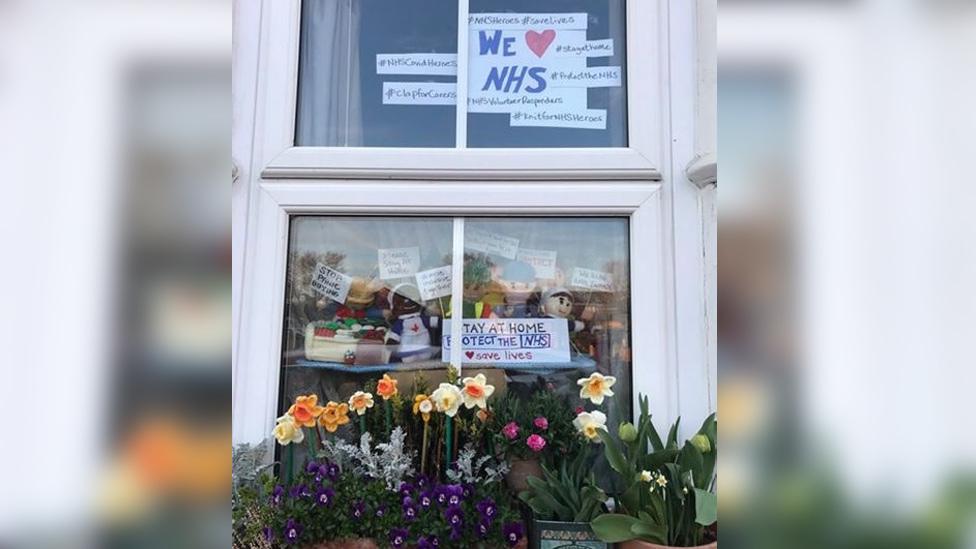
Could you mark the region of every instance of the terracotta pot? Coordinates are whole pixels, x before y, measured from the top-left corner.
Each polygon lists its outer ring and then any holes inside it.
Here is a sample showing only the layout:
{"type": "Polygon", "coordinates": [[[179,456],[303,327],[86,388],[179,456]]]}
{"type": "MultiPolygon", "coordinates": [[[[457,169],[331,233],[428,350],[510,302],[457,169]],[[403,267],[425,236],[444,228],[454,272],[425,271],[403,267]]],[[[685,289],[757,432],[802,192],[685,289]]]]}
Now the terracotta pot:
{"type": "MultiPolygon", "coordinates": [[[[671,546],[665,546],[638,540],[630,540],[632,541],[623,542],[618,544],[619,549],[678,549],[671,546]]],[[[717,549],[717,541],[709,544],[686,549],[717,549]]]]}
{"type": "Polygon", "coordinates": [[[506,477],[506,481],[510,489],[517,493],[528,489],[527,477],[533,477],[542,478],[543,472],[540,464],[537,459],[530,459],[526,460],[518,459],[513,459],[510,465],[510,470],[506,477]]]}

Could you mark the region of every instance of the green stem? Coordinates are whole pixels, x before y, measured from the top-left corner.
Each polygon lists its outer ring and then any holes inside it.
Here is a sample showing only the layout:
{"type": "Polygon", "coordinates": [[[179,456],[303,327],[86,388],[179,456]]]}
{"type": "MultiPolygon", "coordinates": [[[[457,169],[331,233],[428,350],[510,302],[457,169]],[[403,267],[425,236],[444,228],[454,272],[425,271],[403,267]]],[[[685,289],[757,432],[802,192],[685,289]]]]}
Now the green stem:
{"type": "Polygon", "coordinates": [[[429,422],[424,420],[423,435],[423,439],[421,461],[421,466],[420,471],[422,475],[425,473],[427,456],[427,452],[429,440],[429,422]]]}
{"type": "Polygon", "coordinates": [[[366,433],[366,427],[365,414],[359,416],[360,428],[360,433],[361,435],[365,433],[366,433]]]}
{"type": "Polygon", "coordinates": [[[294,457],[294,444],[287,445],[286,462],[284,473],[285,480],[286,484],[290,485],[292,481],[292,473],[294,457]]]}
{"type": "Polygon", "coordinates": [[[449,416],[445,416],[445,459],[444,468],[445,473],[449,469],[451,461],[453,433],[454,433],[453,424],[453,418],[449,416]]]}
{"type": "Polygon", "coordinates": [[[389,400],[384,400],[385,417],[386,427],[388,438],[392,431],[392,409],[389,400]]]}
{"type": "Polygon", "coordinates": [[[317,448],[317,433],[314,428],[308,428],[309,434],[306,438],[309,454],[307,461],[312,461],[316,458],[317,448]]]}

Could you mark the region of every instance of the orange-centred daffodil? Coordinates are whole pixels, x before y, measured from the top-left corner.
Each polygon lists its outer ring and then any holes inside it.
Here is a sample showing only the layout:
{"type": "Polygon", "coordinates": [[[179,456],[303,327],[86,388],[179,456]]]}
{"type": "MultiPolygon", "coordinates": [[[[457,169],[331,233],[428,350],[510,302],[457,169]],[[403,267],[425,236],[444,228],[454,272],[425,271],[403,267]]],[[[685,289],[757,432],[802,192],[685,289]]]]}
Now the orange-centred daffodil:
{"type": "Polygon", "coordinates": [[[487,384],[487,380],[484,374],[480,373],[473,377],[464,378],[462,381],[463,385],[462,394],[463,401],[466,408],[470,409],[476,406],[483,409],[487,406],[486,399],[492,395],[494,391],[494,386],[487,384]]]}
{"type": "Polygon", "coordinates": [[[359,415],[361,416],[365,414],[367,409],[373,407],[374,403],[372,394],[367,392],[357,391],[349,398],[349,407],[359,415]]]}
{"type": "Polygon", "coordinates": [[[615,396],[611,388],[615,384],[616,378],[612,376],[605,376],[597,372],[593,372],[589,377],[580,379],[576,382],[580,387],[580,398],[584,399],[588,399],[594,404],[598,405],[602,404],[605,396],[615,396]]]}
{"type": "Polygon", "coordinates": [[[323,412],[319,419],[319,424],[331,433],[337,432],[337,428],[350,422],[348,415],[349,411],[349,405],[345,403],[330,402],[324,408],[323,412]]]}
{"type": "Polygon", "coordinates": [[[397,385],[397,381],[389,376],[389,374],[384,374],[382,378],[377,381],[376,391],[384,400],[388,400],[398,393],[397,385]]]}
{"type": "Polygon", "coordinates": [[[310,395],[297,397],[294,404],[288,409],[288,414],[294,417],[296,424],[302,427],[314,427],[316,423],[316,419],[322,414],[324,408],[318,405],[318,396],[314,394],[310,395]]]}

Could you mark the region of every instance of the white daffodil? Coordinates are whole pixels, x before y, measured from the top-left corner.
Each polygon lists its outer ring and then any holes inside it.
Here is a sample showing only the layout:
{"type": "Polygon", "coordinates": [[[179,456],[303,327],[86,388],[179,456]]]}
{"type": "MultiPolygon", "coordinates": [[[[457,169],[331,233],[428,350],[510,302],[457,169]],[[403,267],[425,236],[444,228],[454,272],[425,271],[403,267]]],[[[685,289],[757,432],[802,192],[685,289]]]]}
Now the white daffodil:
{"type": "Polygon", "coordinates": [[[594,404],[598,405],[602,404],[605,396],[615,396],[611,388],[616,383],[616,378],[612,376],[605,376],[599,373],[595,372],[588,377],[579,379],[577,383],[580,387],[580,398],[588,399],[594,404]]]}
{"type": "Polygon", "coordinates": [[[572,422],[579,432],[591,442],[601,443],[602,441],[599,435],[599,430],[606,431],[606,424],[607,418],[605,414],[599,411],[583,412],[572,422]]]}
{"type": "Polygon", "coordinates": [[[361,416],[365,414],[367,409],[374,406],[373,396],[371,393],[360,391],[356,391],[350,398],[348,402],[350,408],[356,412],[357,414],[361,416]]]}
{"type": "Polygon", "coordinates": [[[663,474],[659,474],[656,480],[657,485],[663,488],[667,486],[668,482],[664,475],[663,474]]]}
{"type": "Polygon", "coordinates": [[[458,410],[462,401],[462,393],[456,386],[446,383],[441,383],[438,389],[432,393],[431,398],[434,402],[437,411],[445,414],[450,417],[454,417],[458,410]]]}
{"type": "Polygon", "coordinates": [[[289,414],[285,414],[276,420],[276,425],[273,430],[273,435],[281,446],[286,446],[291,443],[302,443],[304,440],[304,431],[296,422],[294,417],[289,414]]]}
{"type": "Polygon", "coordinates": [[[646,470],[642,470],[640,474],[640,480],[643,482],[651,482],[653,477],[651,472],[646,470]]]}
{"type": "Polygon", "coordinates": [[[464,404],[466,408],[470,409],[476,406],[483,409],[487,406],[486,399],[492,395],[494,391],[494,386],[488,384],[484,374],[480,373],[474,377],[470,377],[462,379],[463,387],[461,392],[464,404]]]}

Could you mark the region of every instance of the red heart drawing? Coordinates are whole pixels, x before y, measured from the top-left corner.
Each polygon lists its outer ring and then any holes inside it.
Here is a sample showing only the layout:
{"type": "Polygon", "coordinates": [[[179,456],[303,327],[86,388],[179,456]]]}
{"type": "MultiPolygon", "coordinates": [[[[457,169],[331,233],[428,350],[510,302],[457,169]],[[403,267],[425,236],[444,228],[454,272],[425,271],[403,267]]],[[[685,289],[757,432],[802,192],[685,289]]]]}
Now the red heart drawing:
{"type": "Polygon", "coordinates": [[[554,40],[556,36],[556,30],[548,29],[541,33],[536,32],[531,30],[526,32],[525,37],[526,42],[530,50],[534,52],[540,59],[554,40]]]}
{"type": "Polygon", "coordinates": [[[472,351],[466,351],[465,354],[468,359],[470,359],[474,356],[474,352],[472,351]]]}

